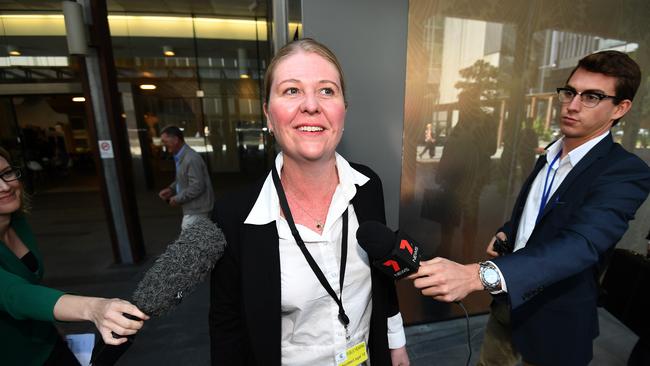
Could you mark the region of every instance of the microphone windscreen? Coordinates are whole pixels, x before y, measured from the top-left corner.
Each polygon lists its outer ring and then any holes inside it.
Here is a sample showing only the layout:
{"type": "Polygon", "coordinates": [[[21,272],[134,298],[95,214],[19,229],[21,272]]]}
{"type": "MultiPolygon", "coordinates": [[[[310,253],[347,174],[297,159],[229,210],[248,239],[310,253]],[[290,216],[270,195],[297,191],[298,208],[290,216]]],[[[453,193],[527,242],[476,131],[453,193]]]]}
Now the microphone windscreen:
{"type": "Polygon", "coordinates": [[[394,232],[390,230],[387,226],[377,221],[371,221],[373,220],[361,223],[356,234],[357,240],[359,244],[367,253],[371,259],[375,259],[387,257],[391,252],[395,245],[396,237],[394,232]]]}
{"type": "Polygon", "coordinates": [[[225,238],[221,230],[208,218],[200,217],[181,231],[179,238],[168,246],[164,253],[160,255],[138,284],[132,298],[134,304],[149,316],[159,316],[168,312],[181,302],[183,297],[191,293],[210,273],[216,262],[223,254],[226,244],[225,238]]]}

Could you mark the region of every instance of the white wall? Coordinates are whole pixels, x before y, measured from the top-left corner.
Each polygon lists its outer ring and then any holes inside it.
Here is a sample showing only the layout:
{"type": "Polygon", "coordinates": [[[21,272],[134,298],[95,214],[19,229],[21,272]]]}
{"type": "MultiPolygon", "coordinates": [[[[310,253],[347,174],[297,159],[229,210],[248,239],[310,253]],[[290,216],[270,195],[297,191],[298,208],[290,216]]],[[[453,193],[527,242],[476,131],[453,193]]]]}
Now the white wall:
{"type": "Polygon", "coordinates": [[[404,108],[404,99],[408,13],[408,0],[357,0],[353,1],[339,0],[304,0],[302,4],[304,35],[322,42],[334,51],[343,67],[349,104],[344,135],[338,150],[346,159],[369,166],[379,174],[383,182],[388,225],[394,229],[398,227],[404,108]]]}

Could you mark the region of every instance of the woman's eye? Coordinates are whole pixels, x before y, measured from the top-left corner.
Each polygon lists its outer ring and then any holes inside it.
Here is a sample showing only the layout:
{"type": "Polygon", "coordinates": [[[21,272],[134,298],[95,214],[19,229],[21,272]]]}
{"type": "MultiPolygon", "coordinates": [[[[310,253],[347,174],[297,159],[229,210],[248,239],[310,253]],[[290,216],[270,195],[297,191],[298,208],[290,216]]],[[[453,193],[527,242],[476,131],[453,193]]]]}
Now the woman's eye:
{"type": "Polygon", "coordinates": [[[288,95],[294,95],[298,93],[298,88],[292,87],[290,87],[285,90],[283,94],[288,95]]]}
{"type": "Polygon", "coordinates": [[[331,96],[335,94],[334,90],[331,88],[322,88],[320,91],[320,93],[324,95],[331,96]]]}

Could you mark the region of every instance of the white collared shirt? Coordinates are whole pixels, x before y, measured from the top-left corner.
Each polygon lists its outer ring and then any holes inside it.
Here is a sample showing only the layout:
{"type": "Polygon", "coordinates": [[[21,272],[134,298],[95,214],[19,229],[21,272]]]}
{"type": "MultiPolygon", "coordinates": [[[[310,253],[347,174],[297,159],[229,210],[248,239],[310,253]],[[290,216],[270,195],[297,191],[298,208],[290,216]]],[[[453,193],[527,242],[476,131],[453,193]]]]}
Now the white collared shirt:
{"type": "MultiPolygon", "coordinates": [[[[549,166],[557,155],[561,153],[564,143],[564,137],[556,141],[547,149],[546,158],[546,163],[537,175],[530,188],[518,227],[517,236],[514,245],[514,251],[524,248],[532,233],[535,227],[541,203],[545,182],[551,185],[547,199],[550,199],[566,177],[570,172],[591,149],[609,134],[608,131],[584,143],[571,151],[563,158],[559,159],[551,166],[549,172],[549,166]],[[552,178],[555,173],[555,179],[552,178]]],[[[502,292],[507,292],[506,280],[497,269],[501,278],[502,292]]]]}
{"type": "MultiPolygon", "coordinates": [[[[296,243],[286,220],[281,214],[278,197],[270,173],[267,178],[253,207],[245,221],[246,224],[263,225],[275,221],[279,237],[279,244],[281,279],[281,345],[282,365],[336,365],[335,358],[337,354],[362,341],[368,342],[372,304],[370,264],[366,252],[357,244],[356,235],[359,223],[351,201],[357,192],[355,184],[361,186],[368,182],[369,178],[352,168],[344,158],[336,154],[339,183],[332,198],[322,234],[317,233],[302,225],[296,224],[298,231],[306,246],[336,294],[340,295],[339,279],[341,252],[342,214],[348,208],[348,251],[342,300],[346,314],[350,320],[347,332],[351,339],[346,340],[346,331],[338,318],[339,307],[319,282],[296,243]]],[[[400,313],[388,319],[388,339],[391,350],[405,345],[405,336],[400,313]]],[[[281,171],[283,164],[283,154],[279,153],[275,161],[277,170],[281,171]]]]}

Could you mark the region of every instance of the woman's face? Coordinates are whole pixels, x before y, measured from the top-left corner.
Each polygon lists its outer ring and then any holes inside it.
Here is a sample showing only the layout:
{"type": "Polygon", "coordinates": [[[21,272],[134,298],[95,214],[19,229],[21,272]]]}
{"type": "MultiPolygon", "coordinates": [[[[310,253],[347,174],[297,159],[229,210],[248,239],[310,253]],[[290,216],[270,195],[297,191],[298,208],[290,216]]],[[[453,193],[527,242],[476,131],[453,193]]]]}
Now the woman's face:
{"type": "Polygon", "coordinates": [[[273,75],[268,104],[263,107],[268,121],[268,126],[282,148],[285,157],[299,161],[318,161],[331,159],[342,135],[346,110],[340,82],[340,76],[335,66],[318,54],[301,51],[287,57],[277,65],[273,75]]]}
{"type": "MultiPolygon", "coordinates": [[[[8,182],[6,182],[0,178],[0,215],[7,215],[19,210],[21,206],[21,197],[22,187],[19,180],[15,180],[8,182]]],[[[0,175],[12,169],[6,159],[0,156],[0,175]]]]}

